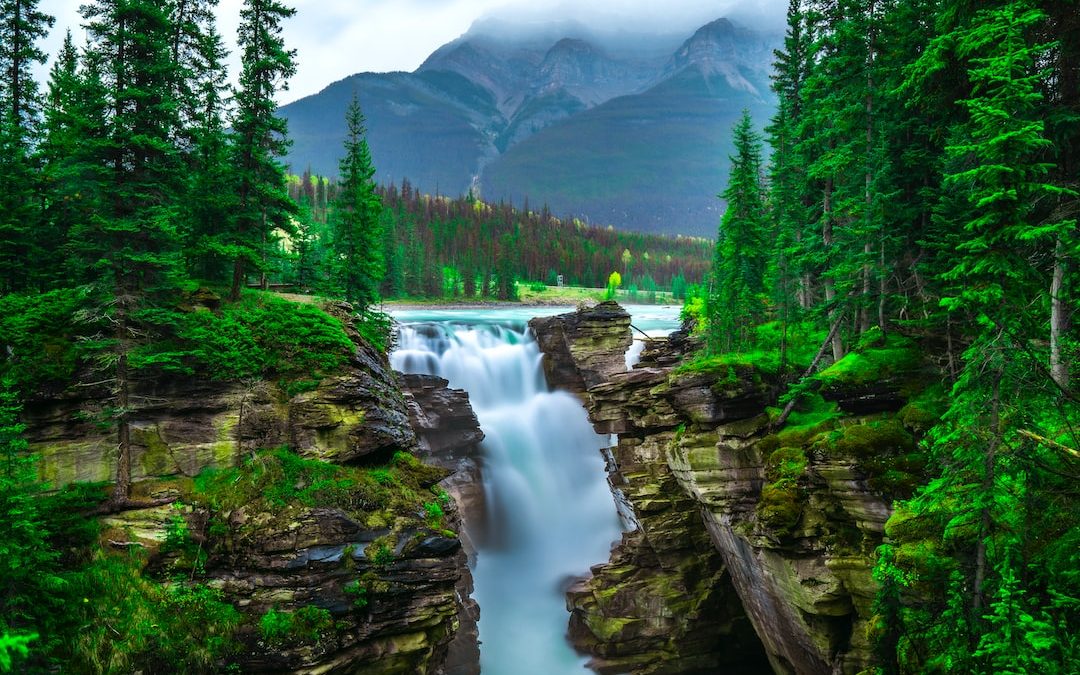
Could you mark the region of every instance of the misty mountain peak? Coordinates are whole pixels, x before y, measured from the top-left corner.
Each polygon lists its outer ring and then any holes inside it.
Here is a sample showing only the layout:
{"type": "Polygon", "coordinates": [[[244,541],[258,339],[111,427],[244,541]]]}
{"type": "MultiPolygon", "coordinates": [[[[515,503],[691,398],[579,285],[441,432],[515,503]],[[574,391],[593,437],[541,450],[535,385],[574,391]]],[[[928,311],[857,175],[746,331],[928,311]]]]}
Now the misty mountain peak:
{"type": "Polygon", "coordinates": [[[752,81],[752,74],[763,67],[767,68],[771,58],[771,51],[758,33],[741,27],[726,18],[720,18],[701,27],[681,45],[672,57],[666,70],[669,74],[681,71],[687,68],[695,68],[708,77],[721,76],[730,87],[759,97],[763,94],[752,81]]]}

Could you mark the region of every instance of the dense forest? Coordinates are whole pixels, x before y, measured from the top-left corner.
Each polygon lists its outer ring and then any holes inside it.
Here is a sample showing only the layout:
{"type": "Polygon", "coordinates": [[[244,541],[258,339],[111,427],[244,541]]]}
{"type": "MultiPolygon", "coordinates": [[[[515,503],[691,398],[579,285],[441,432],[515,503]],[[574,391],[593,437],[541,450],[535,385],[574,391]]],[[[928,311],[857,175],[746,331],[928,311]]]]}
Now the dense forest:
{"type": "MultiPolygon", "coordinates": [[[[704,239],[650,235],[586,225],[573,218],[558,219],[545,208],[538,212],[530,211],[527,203],[519,210],[508,204],[489,205],[469,196],[453,198],[420,194],[405,180],[401,185],[377,188],[383,207],[378,221],[385,272],[380,288],[383,299],[428,297],[515,299],[515,282],[556,286],[561,275],[563,285],[603,288],[612,272],[618,272],[626,289],[647,294],[663,289],[682,299],[688,286],[701,283],[707,270],[712,244],[704,239]]],[[[336,182],[306,172],[300,176],[289,176],[288,191],[300,208],[297,224],[300,235],[292,239],[291,251],[282,250],[282,281],[319,292],[333,278],[325,272],[332,252],[329,228],[335,219],[336,182]]]]}
{"type": "Polygon", "coordinates": [[[1080,359],[1080,333],[1077,329],[1080,189],[1080,9],[1076,2],[925,0],[791,0],[784,47],[776,53],[774,88],[780,102],[761,139],[748,115],[733,129],[736,148],[703,316],[709,362],[755,361],[787,374],[789,388],[779,426],[797,409],[813,416],[822,367],[864,387],[929,357],[939,377],[906,414],[924,414],[927,427],[920,453],[895,460],[892,480],[910,470],[922,477],[901,492],[878,555],[875,639],[882,672],[1074,673],[1080,656],[1076,634],[1080,610],[1080,403],[1073,370],[1080,359]]]}

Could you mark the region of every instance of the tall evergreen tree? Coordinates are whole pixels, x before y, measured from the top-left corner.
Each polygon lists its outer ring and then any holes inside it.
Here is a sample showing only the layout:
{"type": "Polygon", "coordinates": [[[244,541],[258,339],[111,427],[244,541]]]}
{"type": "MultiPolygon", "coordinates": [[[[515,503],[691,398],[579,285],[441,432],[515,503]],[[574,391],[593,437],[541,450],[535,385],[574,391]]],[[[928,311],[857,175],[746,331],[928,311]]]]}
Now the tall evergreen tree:
{"type": "Polygon", "coordinates": [[[295,10],[276,0],[245,0],[238,35],[242,66],[232,123],[233,133],[233,163],[237,205],[230,230],[224,234],[217,248],[233,260],[231,297],[236,300],[250,270],[262,271],[264,282],[274,228],[289,228],[288,217],[295,209],[286,192],[284,167],[278,159],[288,150],[287,122],[276,115],[275,94],[287,88],[287,79],[295,74],[294,52],[284,47],[281,22],[295,14],[295,10]]]}
{"type": "Polygon", "coordinates": [[[344,142],[345,153],[339,164],[340,182],[332,224],[334,263],[333,273],[347,300],[360,312],[377,301],[379,284],[384,275],[382,220],[382,203],[375,191],[374,177],[375,171],[365,136],[364,117],[355,93],[346,111],[346,136],[344,142]]]}
{"type": "Polygon", "coordinates": [[[119,454],[114,501],[122,504],[128,501],[131,478],[130,415],[136,403],[133,394],[134,372],[129,358],[141,333],[136,327],[138,311],[171,289],[180,270],[179,243],[176,227],[176,199],[182,192],[183,175],[176,139],[179,124],[174,89],[176,70],[168,48],[172,26],[166,9],[151,0],[99,0],[82,8],[90,43],[86,57],[91,62],[88,68],[102,72],[108,110],[105,137],[90,151],[105,169],[102,182],[100,204],[85,222],[75,224],[70,234],[74,254],[90,272],[98,293],[100,316],[107,334],[101,337],[108,356],[104,361],[114,384],[115,397],[113,417],[117,427],[119,454]]]}
{"type": "Polygon", "coordinates": [[[733,131],[735,155],[730,158],[731,166],[728,184],[722,195],[727,205],[720,226],[711,275],[712,287],[708,297],[708,341],[710,350],[716,353],[731,351],[751,344],[752,327],[762,320],[764,307],[762,300],[768,251],[767,232],[767,216],[763,199],[761,139],[754,129],[749,112],[745,110],[733,131]]]}
{"type": "Polygon", "coordinates": [[[46,56],[37,45],[37,41],[45,37],[54,18],[38,10],[38,0],[1,0],[0,5],[0,184],[3,188],[0,192],[0,293],[25,288],[33,275],[28,261],[37,258],[39,254],[35,249],[35,231],[40,215],[36,200],[38,173],[32,161],[33,148],[40,130],[40,98],[38,88],[30,70],[36,64],[45,62],[46,56]]]}

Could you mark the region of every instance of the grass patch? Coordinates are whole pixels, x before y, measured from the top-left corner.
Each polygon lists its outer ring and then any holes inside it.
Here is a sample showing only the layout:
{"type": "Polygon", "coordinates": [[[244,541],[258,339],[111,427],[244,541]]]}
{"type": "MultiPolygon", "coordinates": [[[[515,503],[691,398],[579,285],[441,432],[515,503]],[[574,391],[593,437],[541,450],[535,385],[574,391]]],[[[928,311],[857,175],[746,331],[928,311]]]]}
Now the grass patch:
{"type": "Polygon", "coordinates": [[[712,355],[700,352],[677,368],[675,373],[715,373],[721,376],[730,377],[727,370],[733,368],[752,369],[764,375],[774,377],[780,374],[782,368],[804,371],[809,365],[827,334],[808,323],[789,324],[785,335],[783,323],[774,321],[754,327],[754,347],[743,351],[712,355]],[[783,342],[783,355],[781,348],[783,342]]]}
{"type": "Polygon", "coordinates": [[[91,564],[79,573],[76,584],[83,601],[68,609],[81,615],[82,627],[70,646],[70,655],[64,666],[76,672],[214,672],[221,669],[225,660],[238,646],[232,635],[241,622],[240,613],[224,600],[222,592],[202,584],[181,582],[159,583],[143,576],[144,559],[137,551],[112,554],[98,550],[91,564]]]}
{"type": "Polygon", "coordinates": [[[259,453],[238,468],[205,470],[194,479],[189,501],[218,513],[246,507],[254,512],[267,512],[283,518],[299,508],[338,508],[366,523],[370,515],[389,511],[386,521],[408,514],[422,523],[428,516],[425,506],[436,493],[430,488],[447,474],[443,469],[426,465],[407,453],[397,453],[389,466],[370,468],[342,466],[303,458],[284,447],[259,453]]]}
{"type": "Polygon", "coordinates": [[[275,647],[303,644],[317,644],[324,634],[333,629],[334,625],[330,612],[325,609],[307,605],[293,611],[279,611],[272,607],[259,620],[260,634],[266,644],[275,647]]]}

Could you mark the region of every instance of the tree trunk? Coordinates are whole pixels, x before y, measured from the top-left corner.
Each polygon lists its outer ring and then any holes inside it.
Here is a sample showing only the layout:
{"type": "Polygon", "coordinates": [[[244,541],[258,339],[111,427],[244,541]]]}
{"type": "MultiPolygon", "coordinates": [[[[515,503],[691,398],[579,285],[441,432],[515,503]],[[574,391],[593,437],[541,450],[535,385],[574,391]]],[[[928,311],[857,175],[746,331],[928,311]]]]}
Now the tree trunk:
{"type": "Polygon", "coordinates": [[[266,211],[264,207],[261,214],[261,235],[262,249],[261,253],[262,259],[262,264],[260,272],[260,289],[264,291],[268,290],[268,278],[267,274],[268,256],[268,243],[267,222],[266,211]]]}
{"type": "Polygon", "coordinates": [[[1051,301],[1050,334],[1050,368],[1051,376],[1062,390],[1068,390],[1070,382],[1069,366],[1062,357],[1061,351],[1061,339],[1067,328],[1068,318],[1062,297],[1064,286],[1065,265],[1066,265],[1063,240],[1059,236],[1056,242],[1054,264],[1050,293],[1051,301]]]}
{"type": "Polygon", "coordinates": [[[873,145],[873,71],[875,40],[874,25],[875,1],[869,0],[867,14],[868,43],[866,61],[865,132],[866,149],[864,179],[864,215],[865,231],[863,275],[863,302],[860,310],[859,331],[861,335],[870,329],[870,309],[872,290],[872,273],[870,261],[874,248],[870,239],[873,199],[872,187],[873,181],[872,163],[873,145]]]}
{"type": "Polygon", "coordinates": [[[240,289],[244,282],[245,275],[244,270],[244,263],[241,258],[237,258],[234,262],[233,270],[232,283],[229,296],[230,300],[234,302],[239,300],[240,296],[240,289]]]}
{"type": "Polygon", "coordinates": [[[116,343],[116,390],[118,459],[117,460],[116,483],[111,500],[116,503],[127,502],[130,496],[131,472],[130,406],[131,397],[130,384],[130,375],[128,363],[129,349],[129,328],[128,324],[129,306],[132,296],[122,280],[117,284],[116,313],[115,319],[116,329],[115,335],[116,343]]]}
{"type": "MultiPolygon", "coordinates": [[[[828,259],[833,243],[832,214],[832,194],[833,182],[831,178],[826,182],[823,203],[823,221],[822,236],[827,258],[828,259]]],[[[839,313],[838,308],[834,306],[836,294],[833,280],[827,268],[822,276],[822,284],[824,288],[826,304],[829,308],[830,317],[835,321],[839,313]]],[[[832,331],[831,340],[834,362],[842,359],[844,355],[843,343],[839,331],[832,331]]]]}

